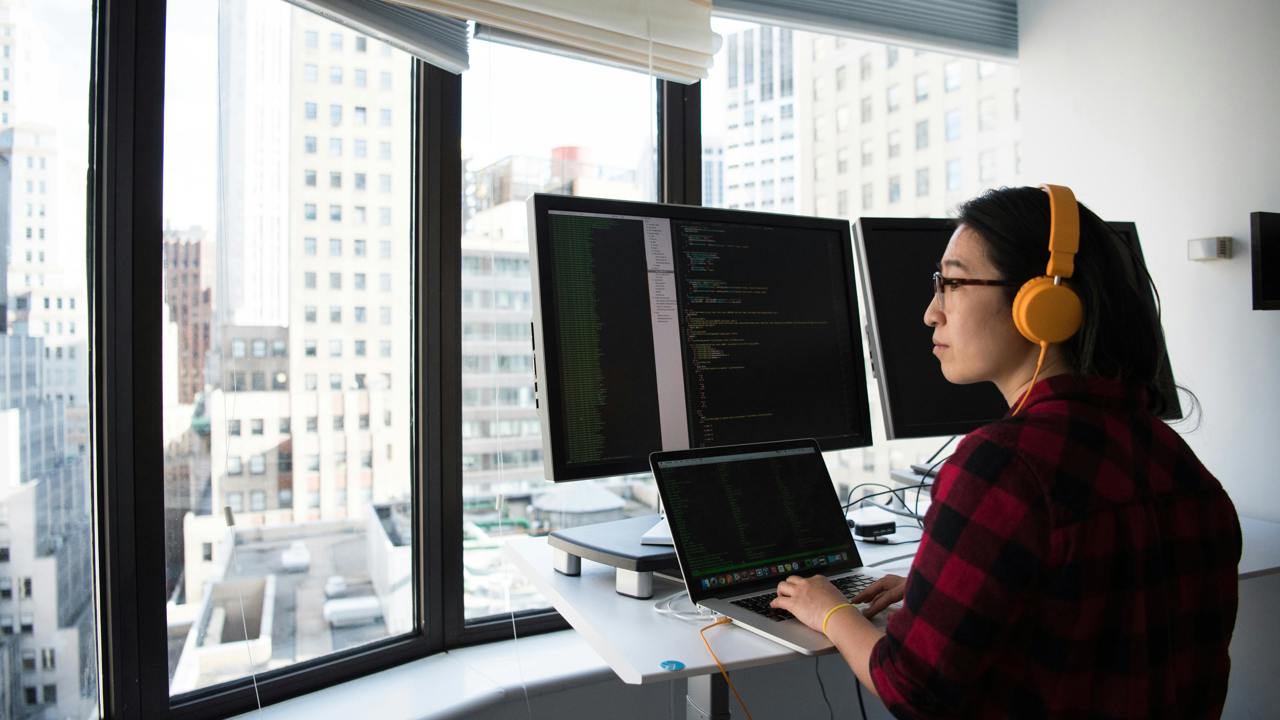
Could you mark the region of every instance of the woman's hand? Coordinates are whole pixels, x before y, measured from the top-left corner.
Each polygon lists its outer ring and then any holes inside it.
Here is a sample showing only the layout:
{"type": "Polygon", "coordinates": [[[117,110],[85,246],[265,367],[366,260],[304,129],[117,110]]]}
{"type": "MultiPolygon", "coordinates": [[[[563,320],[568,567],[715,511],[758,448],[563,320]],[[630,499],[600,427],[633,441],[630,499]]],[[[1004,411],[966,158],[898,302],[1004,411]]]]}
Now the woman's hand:
{"type": "Polygon", "coordinates": [[[837,589],[823,575],[816,575],[807,578],[793,574],[778,584],[777,596],[771,603],[771,607],[786,610],[807,626],[821,633],[823,619],[831,608],[847,601],[844,595],[837,589]]]}
{"type": "Polygon", "coordinates": [[[900,576],[890,574],[879,579],[860,592],[853,599],[853,603],[869,603],[868,607],[863,611],[865,617],[872,618],[890,605],[903,599],[906,579],[900,576]]]}

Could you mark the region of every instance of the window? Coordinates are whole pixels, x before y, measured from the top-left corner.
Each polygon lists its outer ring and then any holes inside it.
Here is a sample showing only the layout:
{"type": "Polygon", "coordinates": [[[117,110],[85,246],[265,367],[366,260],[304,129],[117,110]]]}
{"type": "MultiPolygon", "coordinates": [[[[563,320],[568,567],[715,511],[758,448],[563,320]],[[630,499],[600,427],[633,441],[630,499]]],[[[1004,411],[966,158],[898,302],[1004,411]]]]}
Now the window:
{"type": "Polygon", "coordinates": [[[304,116],[306,120],[316,120],[318,116],[318,107],[316,103],[312,102],[306,102],[304,105],[304,116]]]}
{"type": "Polygon", "coordinates": [[[863,97],[860,102],[860,122],[864,124],[870,122],[872,118],[872,101],[870,97],[863,97]]]}
{"type": "Polygon", "coordinates": [[[961,116],[959,110],[948,110],[945,116],[945,126],[946,140],[949,142],[959,140],[961,133],[961,116]]]}
{"type": "Polygon", "coordinates": [[[872,62],[870,53],[864,53],[859,59],[859,74],[860,80],[865,81],[869,80],[871,78],[872,70],[872,62]]]}
{"type": "Polygon", "coordinates": [[[329,313],[329,321],[332,323],[342,323],[342,306],[338,305],[331,305],[329,313]]]}
{"type": "Polygon", "coordinates": [[[340,66],[331,66],[329,76],[330,84],[335,85],[341,85],[343,80],[343,68],[340,66]]]}
{"type": "Polygon", "coordinates": [[[233,476],[242,474],[243,472],[242,458],[235,456],[226,458],[226,474],[233,476]]]}
{"type": "Polygon", "coordinates": [[[929,95],[929,78],[927,73],[921,73],[915,76],[915,101],[920,102],[927,100],[929,95]]]}
{"type": "Polygon", "coordinates": [[[342,241],[338,238],[331,238],[329,242],[329,253],[330,257],[340,257],[342,254],[342,241]]]}
{"type": "Polygon", "coordinates": [[[916,197],[926,197],[929,193],[929,169],[927,168],[920,168],[916,170],[916,197]]]}
{"type": "Polygon", "coordinates": [[[900,131],[895,130],[888,132],[887,139],[887,157],[892,158],[900,157],[901,152],[901,135],[900,131]]]}
{"type": "Polygon", "coordinates": [[[997,157],[994,151],[989,150],[979,153],[979,181],[983,186],[987,186],[995,181],[997,169],[997,157]]]}
{"type": "Polygon", "coordinates": [[[891,68],[895,67],[898,61],[899,53],[899,48],[895,46],[886,46],[886,68],[891,68]]]}
{"type": "Polygon", "coordinates": [[[251,435],[261,436],[264,435],[264,420],[260,418],[250,420],[251,435]]]}
{"type": "Polygon", "coordinates": [[[929,145],[929,121],[926,119],[918,121],[915,125],[915,149],[920,150],[927,149],[929,145]]]}
{"type": "Polygon", "coordinates": [[[901,196],[900,177],[896,175],[890,176],[888,186],[888,202],[891,204],[895,204],[900,201],[901,196]]]}
{"type": "Polygon", "coordinates": [[[947,160],[946,171],[947,169],[947,192],[958,192],[962,189],[961,166],[960,160],[957,159],[947,160]]]}
{"type": "Polygon", "coordinates": [[[873,161],[872,141],[868,139],[864,139],[861,143],[860,162],[862,167],[867,167],[871,165],[873,161]]]}
{"type": "Polygon", "coordinates": [[[944,91],[951,92],[960,89],[963,69],[962,61],[958,60],[954,60],[944,64],[944,91]]]}
{"type": "Polygon", "coordinates": [[[230,436],[241,436],[241,421],[237,419],[227,420],[227,434],[230,436]]]}
{"type": "Polygon", "coordinates": [[[304,152],[307,154],[316,154],[317,150],[317,138],[314,136],[304,136],[304,152]]]}
{"type": "Polygon", "coordinates": [[[979,131],[990,131],[996,129],[996,104],[994,98],[988,97],[980,100],[978,107],[978,121],[979,131]]]}
{"type": "Polygon", "coordinates": [[[900,107],[899,86],[895,84],[888,87],[886,91],[886,112],[893,113],[898,111],[900,107]]]}
{"type": "Polygon", "coordinates": [[[239,359],[246,357],[246,342],[242,339],[234,339],[231,344],[232,352],[232,358],[239,359]]]}

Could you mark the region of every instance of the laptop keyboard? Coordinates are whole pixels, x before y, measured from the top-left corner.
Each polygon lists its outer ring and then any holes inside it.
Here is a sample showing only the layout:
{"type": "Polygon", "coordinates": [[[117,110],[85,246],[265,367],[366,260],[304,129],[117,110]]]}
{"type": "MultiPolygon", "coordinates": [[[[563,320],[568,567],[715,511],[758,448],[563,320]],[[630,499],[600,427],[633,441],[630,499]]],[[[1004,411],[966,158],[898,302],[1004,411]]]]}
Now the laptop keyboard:
{"type": "MultiPolygon", "coordinates": [[[[792,614],[784,610],[770,607],[771,601],[776,597],[776,593],[766,593],[738,600],[732,601],[737,606],[779,622],[794,618],[792,614]]],[[[875,578],[860,574],[849,575],[832,581],[833,585],[838,589],[850,600],[862,590],[874,582],[875,578]]]]}

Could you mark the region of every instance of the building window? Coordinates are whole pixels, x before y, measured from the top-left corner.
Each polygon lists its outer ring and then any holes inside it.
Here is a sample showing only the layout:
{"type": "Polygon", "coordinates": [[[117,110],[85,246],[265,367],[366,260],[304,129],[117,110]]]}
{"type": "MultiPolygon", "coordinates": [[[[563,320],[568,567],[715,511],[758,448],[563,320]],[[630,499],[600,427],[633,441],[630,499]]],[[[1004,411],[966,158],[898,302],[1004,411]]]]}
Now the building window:
{"type": "Polygon", "coordinates": [[[897,130],[893,130],[888,133],[887,138],[887,157],[892,158],[900,157],[901,152],[901,133],[897,130]]]}
{"type": "Polygon", "coordinates": [[[260,436],[264,435],[264,420],[261,418],[255,418],[250,420],[251,435],[260,436]]]}
{"type": "Polygon", "coordinates": [[[895,46],[886,46],[886,68],[891,68],[895,67],[898,61],[899,53],[899,48],[895,46]]]}
{"type": "Polygon", "coordinates": [[[227,432],[229,436],[241,436],[241,421],[237,419],[227,420],[227,432]]]}
{"type": "Polygon", "coordinates": [[[868,96],[862,98],[860,102],[860,122],[864,124],[870,122],[872,118],[872,98],[868,96]]]}
{"type": "Polygon", "coordinates": [[[864,211],[869,210],[872,208],[874,200],[873,193],[873,185],[870,183],[866,183],[862,185],[862,208],[864,211]]]}
{"type": "Polygon", "coordinates": [[[919,103],[928,99],[929,91],[929,78],[927,73],[921,73],[915,76],[915,100],[919,103]]]}
{"type": "Polygon", "coordinates": [[[961,119],[960,110],[948,110],[945,116],[945,131],[946,139],[949,143],[960,139],[961,131],[961,119]]]}
{"type": "Polygon", "coordinates": [[[978,108],[978,121],[980,131],[987,131],[994,130],[996,126],[996,106],[994,98],[987,97],[980,100],[978,108]]]}
{"type": "Polygon", "coordinates": [[[916,170],[916,197],[926,197],[929,193],[929,168],[920,168],[916,170]]]}
{"type": "Polygon", "coordinates": [[[995,151],[988,150],[979,154],[979,181],[984,187],[989,185],[995,180],[997,172],[997,156],[995,151]]]}
{"type": "Polygon", "coordinates": [[[962,61],[958,60],[954,60],[944,64],[944,91],[951,92],[960,89],[962,77],[962,61]]]}
{"type": "Polygon", "coordinates": [[[959,192],[962,186],[961,169],[961,162],[957,159],[947,160],[946,166],[947,174],[946,188],[948,192],[959,192]]]}
{"type": "Polygon", "coordinates": [[[929,121],[926,119],[918,121],[915,125],[915,149],[920,150],[927,149],[929,144],[929,121]]]}
{"type": "Polygon", "coordinates": [[[901,196],[900,177],[896,175],[890,176],[888,186],[888,202],[891,204],[895,204],[900,201],[901,196]]]}
{"type": "Polygon", "coordinates": [[[893,113],[898,111],[900,107],[899,86],[895,84],[888,87],[886,91],[887,113],[893,113]]]}
{"type": "Polygon", "coordinates": [[[261,475],[265,473],[266,467],[265,455],[256,455],[250,456],[249,467],[250,474],[255,475],[261,475]]]}
{"type": "Polygon", "coordinates": [[[231,456],[226,459],[226,474],[233,476],[241,475],[243,472],[243,465],[242,458],[235,456],[231,456]]]}

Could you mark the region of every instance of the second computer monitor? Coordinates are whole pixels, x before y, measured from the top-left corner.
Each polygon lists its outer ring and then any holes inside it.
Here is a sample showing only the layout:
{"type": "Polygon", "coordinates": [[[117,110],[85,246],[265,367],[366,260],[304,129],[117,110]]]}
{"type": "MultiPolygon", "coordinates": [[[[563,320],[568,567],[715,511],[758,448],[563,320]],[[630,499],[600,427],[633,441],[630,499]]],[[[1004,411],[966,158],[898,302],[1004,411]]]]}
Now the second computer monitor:
{"type": "Polygon", "coordinates": [[[535,308],[534,338],[539,416],[543,420],[544,462],[549,478],[559,481],[647,471],[650,452],[812,436],[826,450],[870,445],[871,433],[848,221],[705,208],[535,194],[529,201],[535,308]]]}
{"type": "MultiPolygon", "coordinates": [[[[946,381],[931,350],[933,329],[923,323],[924,312],[932,298],[930,278],[943,254],[956,225],[951,219],[861,218],[855,228],[860,273],[867,309],[872,370],[878,380],[887,437],[891,439],[916,438],[964,434],[1004,416],[1009,408],[1000,392],[989,381],[961,386],[946,381]]],[[[1161,382],[1166,411],[1160,416],[1169,420],[1182,416],[1166,352],[1161,382]]],[[[1110,226],[1143,260],[1136,230],[1132,222],[1112,222],[1110,226]]]]}

